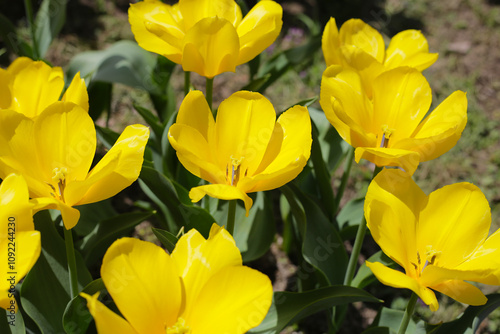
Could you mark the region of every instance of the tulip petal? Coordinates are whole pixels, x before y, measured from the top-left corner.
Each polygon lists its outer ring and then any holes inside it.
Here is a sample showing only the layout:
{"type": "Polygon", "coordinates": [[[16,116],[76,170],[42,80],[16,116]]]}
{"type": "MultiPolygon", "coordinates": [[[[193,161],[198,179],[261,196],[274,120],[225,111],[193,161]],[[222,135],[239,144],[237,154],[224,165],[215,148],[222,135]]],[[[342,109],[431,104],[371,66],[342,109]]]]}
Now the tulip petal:
{"type": "Polygon", "coordinates": [[[487,302],[487,298],[478,288],[471,284],[466,282],[454,280],[450,280],[441,284],[432,286],[432,289],[436,290],[456,300],[456,301],[470,305],[483,305],[487,302]]]}
{"type": "Polygon", "coordinates": [[[98,297],[99,293],[97,293],[92,296],[82,292],[80,295],[87,300],[87,306],[96,323],[97,331],[102,334],[112,334],[116,333],[125,334],[138,334],[127,321],[112,311],[99,301],[98,302],[98,297]]]}
{"type": "Polygon", "coordinates": [[[374,239],[384,252],[396,261],[406,270],[407,274],[414,271],[414,264],[418,265],[417,253],[413,251],[416,247],[416,229],[417,221],[421,208],[426,205],[427,197],[411,178],[411,177],[402,171],[393,169],[384,169],[375,177],[369,186],[365,199],[364,209],[368,227],[374,239]]]}
{"type": "Polygon", "coordinates": [[[252,8],[237,27],[237,32],[240,42],[240,50],[237,64],[243,64],[253,59],[273,43],[280,33],[283,24],[282,20],[283,10],[280,4],[273,1],[260,1],[252,8]]]}
{"type": "Polygon", "coordinates": [[[141,47],[149,51],[165,56],[170,60],[178,64],[182,63],[182,45],[185,34],[183,28],[182,15],[180,14],[178,5],[171,6],[155,0],[153,1],[144,1],[133,4],[131,4],[128,13],[129,20],[131,28],[136,40],[141,47]]]}
{"type": "Polygon", "coordinates": [[[431,103],[432,98],[431,89],[424,76],[417,70],[406,67],[394,69],[383,73],[375,79],[373,91],[374,118],[373,121],[375,126],[379,127],[378,132],[382,138],[382,128],[386,127],[392,131],[389,141],[389,148],[394,143],[402,139],[410,137],[428,111],[431,103]]]}
{"type": "Polygon", "coordinates": [[[11,105],[13,98],[10,87],[12,80],[13,82],[13,77],[7,70],[1,69],[0,70],[0,109],[8,109],[11,105]]]}
{"type": "Polygon", "coordinates": [[[322,49],[325,60],[327,67],[334,65],[342,65],[342,54],[340,50],[339,32],[337,27],[335,18],[331,17],[324,29],[322,37],[322,49]]]}
{"type": "Polygon", "coordinates": [[[221,103],[218,110],[215,128],[216,137],[213,151],[217,152],[219,168],[224,171],[228,166],[230,171],[232,159],[241,160],[241,164],[239,167],[242,174],[245,169],[249,175],[253,175],[258,168],[266,151],[274,129],[276,121],[276,114],[273,106],[262,94],[245,91],[240,91],[233,94],[221,103]]]}
{"type": "Polygon", "coordinates": [[[231,25],[235,27],[240,23],[242,16],[241,9],[234,0],[220,0],[216,1],[208,0],[183,0],[179,2],[179,8],[184,18],[186,30],[190,29],[200,21],[206,18],[218,17],[227,20],[231,25]]]}
{"type": "Polygon", "coordinates": [[[500,281],[498,276],[495,275],[495,272],[498,268],[498,260],[494,260],[488,264],[483,262],[483,267],[477,266],[471,270],[463,270],[442,268],[434,265],[427,265],[424,269],[421,275],[421,280],[422,284],[433,288],[434,286],[439,285],[451,280],[458,281],[470,281],[488,284],[498,285],[500,281]]]}
{"type": "Polygon", "coordinates": [[[487,200],[478,187],[468,183],[460,183],[443,187],[430,194],[427,206],[421,211],[417,240],[418,251],[422,254],[426,254],[426,247],[431,246],[433,250],[440,252],[435,263],[440,266],[450,268],[456,267],[467,259],[484,241],[488,234],[491,221],[490,207],[487,200]]]}
{"type": "Polygon", "coordinates": [[[122,238],[112,244],[105,254],[101,270],[101,275],[107,289],[121,313],[138,333],[165,333],[165,328],[175,324],[179,315],[182,297],[181,283],[175,263],[163,249],[151,243],[132,238],[122,238]]]}
{"type": "Polygon", "coordinates": [[[187,31],[184,41],[183,56],[182,64],[184,71],[193,71],[207,78],[212,78],[221,73],[229,71],[234,72],[237,64],[240,45],[239,44],[239,38],[233,25],[228,21],[222,18],[216,17],[212,17],[203,19],[195,24],[191,29],[187,31]]]}
{"type": "Polygon", "coordinates": [[[85,80],[80,78],[80,71],[74,77],[71,83],[65,93],[61,101],[66,102],[71,102],[76,104],[86,111],[90,110],[89,109],[89,99],[86,85],[85,80]]]}
{"type": "Polygon", "coordinates": [[[272,300],[272,287],[271,282],[267,276],[253,269],[242,266],[228,267],[220,271],[207,282],[198,298],[191,314],[186,320],[192,324],[192,333],[204,333],[208,334],[227,333],[243,334],[261,323],[268,311],[272,300]]]}
{"type": "Polygon", "coordinates": [[[208,185],[200,186],[192,188],[189,193],[189,196],[194,203],[199,201],[206,195],[216,198],[227,200],[239,199],[243,201],[245,206],[247,217],[251,207],[253,203],[252,199],[244,192],[237,187],[223,184],[212,184],[208,185]]]}
{"type": "Polygon", "coordinates": [[[420,31],[416,30],[405,30],[395,35],[391,40],[388,48],[387,49],[384,63],[387,68],[391,69],[396,67],[407,66],[417,69],[419,71],[423,71],[434,63],[438,59],[438,54],[430,54],[428,51],[428,44],[426,39],[420,31]]]}
{"type": "Polygon", "coordinates": [[[0,226],[0,240],[8,237],[8,222],[15,221],[15,233],[23,231],[34,231],[33,216],[33,204],[29,203],[29,195],[27,183],[21,175],[11,174],[2,181],[0,188],[0,219],[2,223],[0,226]]]}
{"type": "Polygon", "coordinates": [[[184,124],[197,130],[204,138],[206,142],[209,142],[212,138],[215,125],[214,117],[205,97],[201,91],[190,91],[183,100],[179,109],[175,124],[184,124]]]}
{"type": "Polygon", "coordinates": [[[232,237],[225,229],[213,224],[209,237],[206,241],[197,230],[193,229],[179,239],[171,256],[176,264],[180,277],[181,275],[185,293],[185,308],[183,315],[186,321],[190,313],[200,301],[200,294],[209,280],[220,271],[227,267],[241,266],[242,262],[241,255],[232,237]]]}
{"type": "Polygon", "coordinates": [[[447,98],[421,122],[414,133],[413,138],[404,139],[394,144],[393,148],[409,149],[420,153],[421,161],[426,161],[434,159],[449,151],[456,143],[461,136],[467,121],[467,99],[465,93],[460,91],[456,91],[447,98]]]}
{"type": "Polygon", "coordinates": [[[35,212],[46,209],[52,209],[59,210],[65,227],[68,230],[74,227],[78,223],[80,216],[80,212],[76,209],[68,205],[63,202],[51,197],[40,197],[30,200],[34,205],[35,212]]]}
{"type": "Polygon", "coordinates": [[[377,261],[372,263],[367,261],[365,263],[371,270],[378,280],[385,285],[397,288],[406,288],[411,290],[417,294],[422,300],[426,304],[430,306],[431,311],[436,311],[439,307],[439,305],[434,292],[421,284],[416,280],[408,276],[403,273],[387,267],[377,261]]]}
{"type": "Polygon", "coordinates": [[[420,159],[419,153],[407,150],[391,148],[380,148],[358,147],[355,151],[355,159],[358,164],[361,159],[365,159],[380,167],[389,166],[400,167],[410,175],[412,176],[418,166],[420,159]]]}
{"type": "Polygon", "coordinates": [[[340,46],[349,45],[355,46],[361,49],[366,53],[370,55],[380,63],[383,63],[385,51],[385,43],[380,33],[369,25],[359,19],[350,19],[343,24],[339,31],[340,46]]]}
{"type": "Polygon", "coordinates": [[[134,182],[138,177],[142,168],[144,151],[146,145],[149,137],[149,129],[142,125],[131,125],[126,127],[114,145],[89,173],[86,179],[69,183],[66,189],[66,203],[73,205],[79,205],[97,202],[113,196],[134,182]]]}

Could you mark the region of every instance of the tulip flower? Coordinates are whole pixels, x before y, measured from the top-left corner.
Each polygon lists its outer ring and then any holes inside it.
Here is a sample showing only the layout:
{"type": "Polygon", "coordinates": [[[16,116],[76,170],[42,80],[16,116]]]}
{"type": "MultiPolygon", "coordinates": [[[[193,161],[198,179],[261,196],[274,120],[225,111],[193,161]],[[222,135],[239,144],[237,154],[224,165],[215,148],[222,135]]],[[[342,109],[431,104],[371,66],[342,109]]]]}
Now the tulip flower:
{"type": "Polygon", "coordinates": [[[334,65],[339,65],[350,68],[358,72],[362,78],[365,89],[371,98],[371,89],[374,79],[383,72],[397,67],[406,66],[422,71],[432,65],[439,58],[437,53],[429,53],[427,40],[419,30],[406,30],[394,35],[386,51],[383,36],[378,31],[359,19],[351,19],[347,21],[338,29],[334,18],[331,18],[325,27],[322,38],[322,48],[325,60],[327,66],[334,65]]]}
{"type": "Polygon", "coordinates": [[[176,5],[167,5],[158,0],[146,0],[129,6],[129,21],[134,35],[139,45],[146,50],[162,55],[174,62],[182,65],[184,71],[193,71],[207,78],[212,78],[221,73],[228,71],[234,72],[236,66],[248,62],[270,46],[280,33],[282,24],[282,7],[274,1],[259,1],[243,19],[241,10],[234,0],[180,0],[176,5]]]}
{"type": "Polygon", "coordinates": [[[407,67],[400,67],[384,72],[373,81],[373,99],[369,98],[362,84],[361,78],[356,71],[332,64],[323,74],[321,88],[320,103],[328,120],[336,129],[342,138],[355,148],[355,160],[366,159],[379,166],[398,166],[412,175],[420,162],[434,159],[451,149],[459,139],[467,121],[467,101],[465,92],[456,91],[448,97],[425,118],[431,104],[431,90],[424,76],[417,70],[407,67]]]}
{"type": "Polygon", "coordinates": [[[33,216],[34,204],[29,202],[29,195],[27,185],[22,176],[10,174],[3,181],[0,186],[0,254],[2,261],[2,275],[3,279],[0,280],[0,307],[4,309],[17,310],[17,306],[14,296],[14,287],[28,272],[35,264],[41,252],[41,244],[40,233],[34,229],[33,216]]]}
{"type": "Polygon", "coordinates": [[[262,94],[245,91],[236,92],[220,104],[216,121],[202,93],[198,91],[191,91],[185,98],[180,107],[176,122],[170,127],[168,135],[171,144],[176,151],[178,159],[189,172],[211,183],[193,188],[189,194],[192,201],[196,202],[206,195],[226,200],[242,199],[248,214],[253,201],[246,193],[275,189],[289,182],[301,172],[309,157],[312,143],[311,134],[311,123],[307,108],[300,106],[295,106],[283,113],[276,123],[276,113],[271,103],[262,94]]]}
{"type": "Polygon", "coordinates": [[[59,101],[48,106],[36,118],[30,118],[21,113],[7,109],[0,111],[0,179],[14,172],[23,175],[28,185],[31,196],[39,208],[60,209],[66,229],[70,229],[75,226],[79,218],[79,211],[74,206],[97,202],[113,196],[137,179],[142,166],[144,149],[149,136],[149,129],[142,125],[127,126],[115,144],[89,173],[96,149],[96,133],[93,120],[81,106],[70,102],[59,101]]]}
{"type": "MultiPolygon", "coordinates": [[[[7,109],[16,111],[32,119],[37,116],[53,103],[58,102],[64,87],[64,74],[60,67],[51,67],[42,61],[34,61],[25,57],[19,57],[5,70],[0,68],[0,109],[7,109]]],[[[88,100],[88,95],[84,80],[80,78],[79,72],[77,73],[63,96],[61,100],[65,102],[72,102],[78,105],[87,111],[89,107],[88,100]]]]}
{"type": "Polygon", "coordinates": [[[113,312],[97,300],[98,294],[91,296],[84,293],[80,294],[87,300],[87,306],[95,320],[98,333],[171,334],[185,333],[196,334],[227,333],[242,334],[255,327],[263,320],[271,304],[272,296],[272,284],[268,277],[258,271],[242,265],[241,255],[232,237],[225,229],[213,224],[209,238],[205,239],[199,232],[193,229],[179,239],[171,255],[152,243],[132,238],[123,238],[114,242],[106,252],[101,269],[101,276],[106,287],[123,317],[113,312]]]}
{"type": "Polygon", "coordinates": [[[479,289],[467,281],[496,285],[500,285],[500,231],[498,230],[488,237],[491,221],[491,215],[488,202],[480,189],[469,183],[460,183],[446,186],[433,192],[427,196],[405,172],[393,169],[387,169],[378,174],[369,186],[365,201],[365,215],[368,227],[374,239],[385,253],[404,269],[404,273],[387,267],[378,262],[365,262],[382,284],[398,288],[406,288],[412,290],[435,312],[439,305],[433,290],[438,291],[462,303],[473,305],[482,305],[488,300],[479,289]]]}

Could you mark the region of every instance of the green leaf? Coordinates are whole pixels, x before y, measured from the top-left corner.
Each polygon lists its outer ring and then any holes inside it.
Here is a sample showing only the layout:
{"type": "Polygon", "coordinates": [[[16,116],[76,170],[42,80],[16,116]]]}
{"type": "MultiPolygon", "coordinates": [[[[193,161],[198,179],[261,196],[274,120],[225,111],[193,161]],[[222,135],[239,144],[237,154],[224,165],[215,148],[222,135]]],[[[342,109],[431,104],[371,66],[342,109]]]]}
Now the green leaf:
{"type": "Polygon", "coordinates": [[[139,47],[135,42],[125,40],[117,42],[105,50],[99,51],[88,51],[80,53],[71,60],[67,73],[67,77],[72,78],[78,71],[87,81],[87,83],[98,82],[119,83],[136,88],[141,88],[153,94],[161,94],[162,92],[158,85],[153,79],[153,74],[156,64],[156,57],[152,54],[139,47]]]}
{"type": "MultiPolygon", "coordinates": [[[[63,324],[66,334],[80,334],[87,333],[87,329],[93,318],[86,305],[86,300],[80,296],[75,296],[66,307],[63,317],[63,324]]],[[[107,291],[101,278],[99,278],[88,284],[82,291],[83,292],[92,295],[98,292],[107,291]]]]}
{"type": "Polygon", "coordinates": [[[170,254],[174,249],[178,239],[175,235],[167,231],[155,228],[152,228],[152,230],[155,235],[162,244],[167,250],[170,254]]]}
{"type": "Polygon", "coordinates": [[[82,241],[80,246],[80,250],[84,258],[86,264],[90,266],[98,262],[104,255],[109,246],[117,239],[124,236],[128,236],[131,230],[137,225],[152,215],[154,213],[148,212],[133,212],[118,215],[108,219],[99,222],[96,226],[93,231],[88,234],[82,241]]]}
{"type": "MultiPolygon", "coordinates": [[[[389,333],[394,334],[398,333],[399,328],[404,315],[405,311],[401,310],[397,310],[384,307],[382,307],[375,320],[374,319],[373,325],[377,327],[384,327],[389,329],[389,333]]],[[[413,318],[410,318],[406,333],[421,334],[425,334],[424,323],[421,321],[415,322],[413,318]]],[[[450,333],[461,333],[459,332],[447,332],[450,333]]],[[[383,333],[388,333],[386,332],[380,332],[383,333]]]]}
{"type": "Polygon", "coordinates": [[[152,112],[147,109],[136,104],[133,104],[134,108],[143,118],[146,122],[151,128],[156,138],[161,139],[162,137],[163,132],[165,128],[163,124],[162,125],[158,117],[153,114],[152,112]]]}
{"type": "Polygon", "coordinates": [[[66,10],[67,0],[43,0],[43,1],[37,13],[36,18],[34,23],[35,27],[35,40],[37,44],[37,48],[40,58],[44,57],[48,49],[54,38],[56,38],[65,23],[66,17],[66,10]]]}
{"type": "MultiPolygon", "coordinates": [[[[35,226],[41,233],[42,251],[37,262],[28,274],[24,280],[21,289],[21,301],[24,309],[29,316],[39,327],[43,333],[63,333],[62,318],[67,305],[70,301],[70,286],[65,247],[65,242],[56,229],[48,211],[43,211],[38,213],[34,216],[35,226]]],[[[88,284],[92,279],[79,253],[75,252],[77,265],[78,283],[79,291],[88,284]]]]}
{"type": "Polygon", "coordinates": [[[0,13],[0,39],[7,47],[10,51],[19,56],[25,56],[33,58],[33,51],[29,45],[24,41],[20,38],[16,31],[16,27],[14,25],[7,17],[0,13]]]}
{"type": "Polygon", "coordinates": [[[26,332],[24,321],[22,314],[19,310],[17,313],[12,313],[8,310],[5,310],[6,316],[4,317],[0,317],[0,333],[11,334],[25,334],[26,332]]]}
{"type": "Polygon", "coordinates": [[[345,286],[330,286],[300,293],[290,292],[275,292],[272,306],[263,322],[257,327],[251,330],[249,333],[259,334],[270,333],[278,333],[289,324],[293,323],[320,311],[331,308],[338,305],[342,305],[359,301],[370,302],[380,302],[379,300],[367,292],[356,288],[345,286]]]}
{"type": "MultiPolygon", "coordinates": [[[[352,286],[358,287],[359,288],[363,288],[367,286],[373,282],[377,280],[370,269],[366,265],[364,262],[359,269],[357,273],[352,282],[352,286]]],[[[395,262],[387,256],[381,251],[379,251],[367,259],[367,261],[372,262],[379,262],[383,264],[388,267],[394,268],[397,266],[395,262]]]]}
{"type": "Polygon", "coordinates": [[[109,120],[111,110],[112,88],[112,84],[104,82],[95,82],[88,87],[89,103],[89,114],[95,122],[102,114],[106,112],[109,120]]]}
{"type": "Polygon", "coordinates": [[[359,225],[363,219],[364,213],[364,197],[362,198],[357,198],[353,199],[346,203],[339,213],[336,218],[340,231],[340,233],[342,240],[349,240],[354,239],[358,229],[359,225]]]}

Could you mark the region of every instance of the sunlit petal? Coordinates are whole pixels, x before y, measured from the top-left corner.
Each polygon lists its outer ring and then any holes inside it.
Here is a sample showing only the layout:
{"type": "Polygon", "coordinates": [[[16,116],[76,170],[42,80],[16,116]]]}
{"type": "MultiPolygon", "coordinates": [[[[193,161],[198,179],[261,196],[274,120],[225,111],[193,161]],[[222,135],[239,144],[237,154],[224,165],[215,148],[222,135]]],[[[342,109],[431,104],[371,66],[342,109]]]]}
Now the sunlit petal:
{"type": "Polygon", "coordinates": [[[438,291],[462,303],[470,305],[483,305],[487,303],[487,298],[478,288],[471,284],[463,281],[457,280],[450,280],[441,284],[432,286],[433,289],[438,291]]]}
{"type": "Polygon", "coordinates": [[[428,48],[428,44],[426,39],[419,30],[405,30],[395,35],[391,40],[386,52],[386,55],[384,63],[387,68],[390,69],[401,66],[407,66],[415,68],[421,72],[433,64],[438,59],[438,54],[430,54],[428,48]]]}
{"type": "Polygon", "coordinates": [[[61,201],[51,197],[40,197],[30,200],[34,205],[35,213],[41,210],[50,209],[55,209],[60,211],[61,215],[65,228],[69,230],[75,226],[78,222],[80,216],[80,212],[76,209],[68,205],[61,201]]]}
{"type": "Polygon", "coordinates": [[[89,107],[89,99],[87,89],[85,84],[85,80],[80,77],[79,71],[74,77],[71,83],[65,93],[61,101],[66,102],[72,102],[80,106],[84,110],[88,111],[89,107]]]}
{"type": "Polygon", "coordinates": [[[232,26],[237,26],[241,20],[242,16],[240,8],[234,0],[219,0],[215,1],[209,0],[183,0],[179,2],[179,7],[185,22],[185,26],[187,30],[191,29],[196,24],[200,21],[206,18],[217,17],[227,20],[232,26]]]}
{"type": "Polygon", "coordinates": [[[116,333],[125,334],[138,334],[127,321],[112,311],[99,301],[98,300],[99,293],[97,293],[92,296],[82,292],[80,295],[87,300],[87,306],[96,323],[97,331],[101,334],[112,334],[116,333]]]}
{"type": "Polygon", "coordinates": [[[189,196],[193,202],[197,202],[203,198],[206,195],[216,198],[227,200],[239,199],[243,201],[245,206],[247,217],[253,202],[251,198],[244,192],[238,188],[233,186],[221,184],[212,184],[208,185],[200,186],[190,189],[189,196]]]}
{"type": "Polygon", "coordinates": [[[412,176],[418,166],[420,159],[419,153],[407,150],[398,149],[380,148],[358,147],[355,151],[355,159],[358,163],[362,158],[372,162],[378,166],[391,166],[400,167],[412,176]]]}
{"type": "Polygon", "coordinates": [[[343,24],[340,29],[339,32],[340,45],[353,45],[361,49],[368,54],[375,58],[378,62],[383,63],[385,51],[385,43],[380,33],[370,26],[359,19],[350,19],[343,24]]]}
{"type": "Polygon", "coordinates": [[[327,67],[331,65],[342,65],[342,55],[340,51],[340,47],[339,32],[337,27],[335,18],[331,17],[324,29],[322,37],[322,49],[325,60],[327,67]]]}

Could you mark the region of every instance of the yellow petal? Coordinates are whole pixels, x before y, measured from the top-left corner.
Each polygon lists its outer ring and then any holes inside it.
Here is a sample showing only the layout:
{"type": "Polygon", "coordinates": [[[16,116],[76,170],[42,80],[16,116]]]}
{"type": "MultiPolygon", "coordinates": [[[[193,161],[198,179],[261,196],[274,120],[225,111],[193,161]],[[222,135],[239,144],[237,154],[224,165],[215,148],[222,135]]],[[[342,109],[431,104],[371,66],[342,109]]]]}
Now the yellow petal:
{"type": "Polygon", "coordinates": [[[63,73],[61,67],[56,67],[52,68],[42,61],[35,61],[25,67],[16,74],[13,85],[12,94],[15,100],[11,108],[31,118],[37,116],[46,108],[51,104],[58,101],[62,90],[64,86],[63,73]]]}
{"type": "Polygon", "coordinates": [[[336,23],[335,18],[331,17],[324,29],[322,37],[322,49],[325,60],[327,67],[334,65],[342,65],[342,55],[340,51],[340,47],[339,32],[336,23]]]}
{"type": "Polygon", "coordinates": [[[201,91],[195,91],[191,91],[186,95],[181,104],[176,120],[176,124],[184,124],[193,128],[201,134],[207,142],[212,138],[215,125],[214,117],[205,97],[201,91]]]}
{"type": "Polygon", "coordinates": [[[203,19],[195,24],[191,29],[187,31],[184,41],[183,56],[182,64],[184,71],[192,71],[208,78],[212,78],[221,73],[229,71],[234,72],[237,64],[240,45],[239,44],[239,38],[233,25],[228,21],[222,18],[216,17],[212,17],[203,19]]]}
{"type": "Polygon", "coordinates": [[[7,70],[1,69],[0,70],[0,109],[6,109],[10,107],[13,99],[10,86],[12,81],[13,81],[13,77],[7,70]]]}
{"type": "Polygon", "coordinates": [[[421,211],[418,232],[418,248],[421,254],[425,254],[427,246],[432,246],[433,250],[441,252],[436,261],[437,265],[448,268],[453,268],[467,259],[484,241],[488,234],[491,221],[491,215],[488,202],[478,187],[468,183],[460,183],[443,187],[430,194],[427,206],[421,211]]]}
{"type": "Polygon", "coordinates": [[[136,40],[141,47],[147,50],[164,56],[178,64],[182,64],[182,49],[185,33],[183,25],[182,16],[179,11],[178,5],[171,6],[155,0],[156,1],[144,1],[133,4],[131,4],[128,12],[131,28],[136,40]]]}
{"type": "Polygon", "coordinates": [[[80,295],[87,300],[87,306],[96,323],[97,331],[101,334],[111,334],[115,333],[132,334],[138,334],[131,326],[128,322],[112,311],[99,301],[98,300],[99,293],[97,293],[92,296],[82,292],[80,295]]]}
{"type": "Polygon", "coordinates": [[[227,333],[242,334],[255,327],[261,323],[267,313],[272,301],[272,284],[267,276],[253,269],[244,266],[228,267],[221,270],[206,283],[197,300],[190,315],[185,322],[192,324],[192,333],[203,333],[208,334],[227,333]]]}
{"type": "Polygon", "coordinates": [[[223,184],[212,184],[208,185],[200,186],[190,189],[189,196],[193,202],[197,202],[203,198],[206,195],[216,198],[227,200],[239,199],[243,201],[245,206],[247,217],[251,207],[253,203],[252,199],[244,192],[237,187],[223,184]]]}
{"type": "Polygon", "coordinates": [[[66,102],[72,102],[78,105],[87,112],[89,108],[89,99],[87,90],[85,80],[80,77],[80,71],[74,77],[71,83],[65,93],[61,101],[66,102]]]}
{"type": "Polygon", "coordinates": [[[16,313],[18,309],[17,304],[11,293],[6,290],[0,290],[0,308],[7,310],[12,305],[14,305],[14,310],[16,313]],[[13,301],[12,303],[10,302],[13,301]]]}
{"type": "Polygon", "coordinates": [[[179,2],[179,7],[183,17],[184,17],[186,30],[191,29],[196,24],[203,19],[216,17],[227,20],[231,25],[235,27],[240,23],[242,16],[240,8],[234,0],[219,0],[215,1],[209,0],[183,0],[179,2]]]}
{"type": "Polygon", "coordinates": [[[6,238],[8,237],[9,227],[13,227],[12,224],[8,224],[8,222],[15,222],[15,232],[28,231],[34,231],[33,217],[33,204],[29,203],[29,197],[28,188],[26,182],[22,176],[14,174],[9,174],[2,182],[0,186],[0,217],[2,224],[0,224],[0,239],[6,238]]]}
{"type": "MultiPolygon", "coordinates": [[[[416,226],[420,211],[427,201],[427,197],[411,178],[408,174],[396,169],[384,169],[376,176],[370,184],[366,195],[364,207],[367,224],[374,239],[386,254],[400,264],[406,270],[407,274],[413,273],[414,267],[412,263],[418,264],[416,249],[416,226]]],[[[413,277],[417,277],[417,273],[414,273],[413,277]]]]}
{"type": "Polygon", "coordinates": [[[450,280],[441,284],[432,286],[432,289],[436,290],[462,303],[470,305],[484,305],[487,301],[486,296],[478,288],[471,284],[466,282],[454,280],[450,280]]]}
{"type": "Polygon", "coordinates": [[[420,159],[419,153],[407,150],[388,148],[376,148],[358,147],[355,151],[355,159],[358,164],[361,159],[365,159],[375,164],[380,167],[387,166],[395,166],[400,167],[410,175],[412,176],[418,166],[420,159]]]}
{"type": "Polygon", "coordinates": [[[107,289],[121,313],[137,333],[165,333],[165,328],[174,324],[177,320],[181,306],[182,296],[181,284],[175,263],[163,249],[151,243],[132,238],[123,238],[114,242],[106,252],[101,269],[101,276],[107,289]]]}
{"type": "Polygon", "coordinates": [[[54,198],[50,197],[40,197],[30,200],[34,205],[35,212],[46,209],[52,209],[59,210],[65,227],[68,230],[72,228],[79,222],[80,212],[76,209],[54,198]]]}
{"type": "Polygon", "coordinates": [[[113,196],[134,182],[138,177],[142,168],[144,151],[146,145],[149,137],[149,129],[145,126],[136,124],[127,126],[111,149],[107,153],[90,172],[85,180],[68,183],[65,194],[67,203],[73,205],[79,205],[97,202],[113,196]]]}
{"type": "Polygon", "coordinates": [[[277,122],[272,136],[260,166],[255,172],[255,176],[242,179],[238,185],[242,189],[246,192],[252,192],[270,190],[280,187],[294,179],[303,169],[310,155],[312,141],[311,132],[311,122],[307,108],[300,106],[295,106],[281,114],[277,122]]]}
{"type": "Polygon", "coordinates": [[[432,65],[438,59],[438,54],[430,54],[428,51],[428,44],[426,39],[420,31],[416,30],[405,30],[395,35],[391,40],[386,52],[386,55],[384,64],[389,69],[402,66],[407,66],[415,68],[420,71],[422,71],[432,65]]]}
{"type": "Polygon", "coordinates": [[[424,76],[416,70],[406,67],[394,69],[386,72],[377,77],[374,83],[373,97],[374,113],[374,125],[378,127],[381,134],[382,127],[388,127],[392,132],[389,142],[389,148],[394,143],[402,139],[410,137],[428,111],[431,103],[432,97],[431,89],[424,76]]]}
{"type": "Polygon", "coordinates": [[[488,264],[482,263],[483,267],[476,266],[475,268],[464,270],[443,268],[433,265],[427,265],[422,272],[421,279],[422,284],[431,287],[445,283],[451,280],[460,281],[467,281],[498,285],[499,279],[495,274],[495,272],[498,268],[498,260],[494,260],[488,264]]]}
{"type": "Polygon", "coordinates": [[[461,136],[467,121],[467,101],[465,93],[460,91],[456,91],[447,98],[421,122],[415,131],[413,138],[404,139],[394,144],[393,148],[409,149],[420,153],[421,161],[425,161],[434,159],[445,153],[453,147],[461,136]]]}
{"type": "Polygon", "coordinates": [[[273,132],[276,120],[276,116],[274,108],[270,102],[262,94],[245,91],[240,91],[233,94],[221,103],[218,110],[215,131],[216,136],[213,151],[217,152],[219,168],[225,171],[229,163],[229,170],[231,170],[231,161],[241,159],[241,164],[239,167],[242,172],[246,170],[249,175],[253,175],[259,166],[265,153],[273,132]]]}
{"type": "Polygon", "coordinates": [[[34,130],[34,134],[40,162],[44,175],[44,181],[52,184],[57,189],[57,180],[53,179],[57,169],[64,169],[65,178],[67,183],[85,178],[92,162],[95,153],[96,145],[96,135],[93,121],[86,111],[79,106],[68,102],[57,102],[48,107],[35,121],[34,130]]]}
{"type": "Polygon", "coordinates": [[[223,269],[227,267],[241,266],[242,262],[241,255],[231,235],[225,229],[217,228],[213,226],[209,237],[206,241],[197,230],[193,229],[179,239],[172,254],[172,258],[176,264],[183,282],[185,290],[185,302],[186,308],[183,314],[187,317],[199,301],[199,297],[202,290],[206,283],[215,275],[223,269]]]}
{"type": "Polygon", "coordinates": [[[416,280],[408,276],[403,273],[387,267],[377,261],[372,263],[367,261],[365,263],[381,283],[396,288],[406,288],[411,290],[419,296],[425,304],[429,305],[431,310],[435,311],[440,307],[433,291],[422,285],[416,280]]]}
{"type": "Polygon", "coordinates": [[[237,27],[237,32],[240,42],[240,50],[237,65],[242,64],[251,60],[272,44],[276,39],[280,33],[282,26],[282,20],[283,10],[280,4],[273,1],[260,1],[252,8],[237,27]]]}
{"type": "Polygon", "coordinates": [[[30,58],[26,57],[19,57],[14,60],[9,66],[7,70],[11,75],[15,76],[21,71],[25,68],[30,66],[34,61],[30,58]]]}
{"type": "Polygon", "coordinates": [[[350,19],[341,26],[339,33],[340,45],[350,45],[355,46],[361,49],[366,53],[370,55],[380,63],[384,63],[385,45],[382,36],[378,31],[359,19],[350,19]]]}

